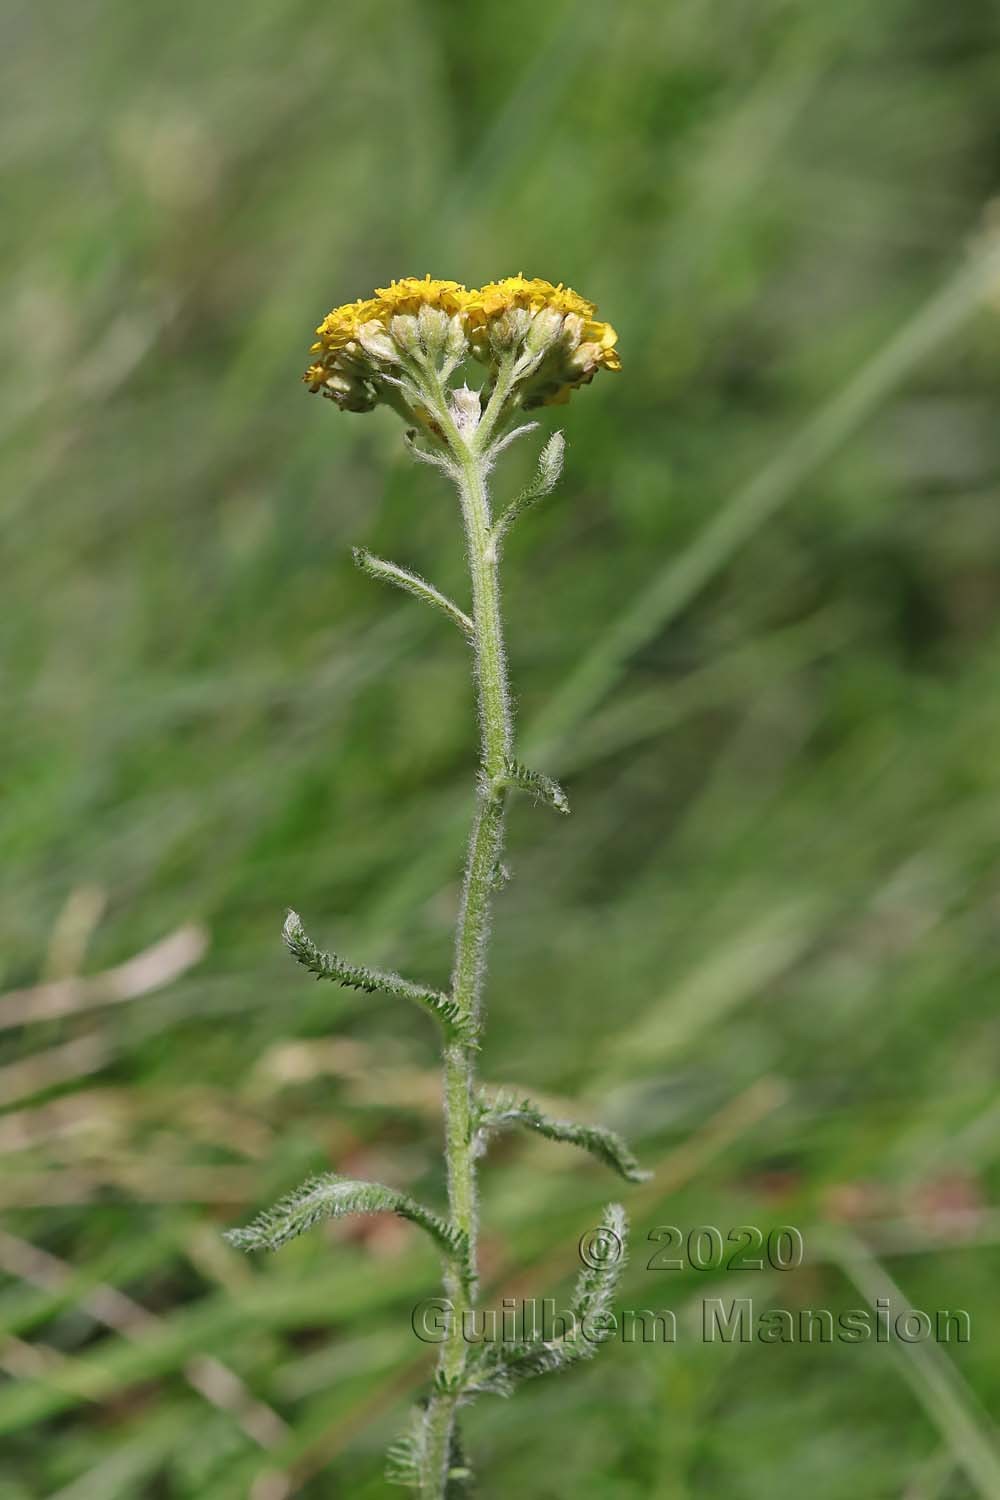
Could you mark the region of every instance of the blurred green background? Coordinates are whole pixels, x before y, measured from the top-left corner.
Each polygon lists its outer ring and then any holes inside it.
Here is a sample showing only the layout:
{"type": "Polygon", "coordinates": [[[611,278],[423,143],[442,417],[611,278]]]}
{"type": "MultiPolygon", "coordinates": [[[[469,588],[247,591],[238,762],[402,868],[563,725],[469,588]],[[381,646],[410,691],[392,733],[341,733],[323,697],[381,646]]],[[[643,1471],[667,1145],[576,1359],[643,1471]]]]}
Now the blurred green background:
{"type": "MultiPolygon", "coordinates": [[[[298,384],[312,327],[328,308],[405,273],[479,282],[520,270],[577,286],[619,327],[625,374],[598,379],[557,414],[570,442],[562,492],[522,522],[506,549],[506,608],[524,757],[564,779],[575,813],[565,823],[522,800],[510,821],[514,880],[498,901],[484,1077],[625,1131],[657,1178],[632,1190],[574,1152],[511,1136],[484,1168],[486,1294],[563,1295],[601,1203],[621,1195],[636,1233],[622,1305],[677,1310],[676,1346],[607,1348],[591,1366],[475,1408],[465,1424],[484,1496],[956,1500],[1000,1494],[1000,1463],[986,1413],[1000,1391],[1000,1108],[997,1103],[1000,732],[1000,325],[969,269],[1000,180],[1000,9],[988,0],[700,0],[370,4],[308,0],[7,3],[4,27],[4,608],[0,1325],[1,1500],[385,1496],[381,1457],[427,1373],[409,1309],[437,1289],[437,1262],[416,1231],[376,1218],[315,1232],[264,1262],[230,1252],[219,1233],[319,1168],[371,1175],[442,1202],[435,1039],[400,1003],[313,984],[287,960],[278,931],[291,904],[320,943],[444,983],[472,788],[476,732],[464,650],[447,624],[354,571],[350,545],[367,544],[463,597],[463,557],[453,497],[403,457],[396,417],[342,415],[298,384]],[[890,1279],[919,1308],[967,1308],[973,1337],[965,1346],[707,1346],[696,1335],[701,1299],[752,1295],[757,1306],[856,1308],[890,1279]],[[808,1261],[798,1272],[647,1271],[658,1224],[801,1228],[808,1261]]],[[[532,454],[514,451],[497,476],[501,495],[521,484],[532,454]]]]}

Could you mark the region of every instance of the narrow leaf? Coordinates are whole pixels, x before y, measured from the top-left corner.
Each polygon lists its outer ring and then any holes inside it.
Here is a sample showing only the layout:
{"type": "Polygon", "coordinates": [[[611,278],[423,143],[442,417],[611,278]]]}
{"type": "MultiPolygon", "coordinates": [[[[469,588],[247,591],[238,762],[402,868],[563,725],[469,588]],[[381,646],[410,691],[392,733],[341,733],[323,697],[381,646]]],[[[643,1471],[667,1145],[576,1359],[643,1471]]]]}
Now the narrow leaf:
{"type": "Polygon", "coordinates": [[[273,1251],[321,1221],[349,1214],[391,1212],[418,1225],[426,1231],[450,1260],[464,1261],[467,1248],[466,1237],[438,1215],[405,1194],[378,1183],[353,1180],[325,1173],[308,1181],[244,1227],[227,1231],[224,1236],[230,1244],[247,1251],[273,1251]]]}
{"type": "Polygon", "coordinates": [[[491,467],[498,456],[520,438],[537,429],[540,424],[536,421],[531,421],[517,427],[503,435],[489,446],[487,460],[491,467]]]}
{"type": "Polygon", "coordinates": [[[597,1157],[628,1181],[636,1183],[648,1180],[652,1173],[641,1168],[636,1158],[623,1139],[611,1129],[553,1118],[542,1112],[532,1101],[499,1094],[491,1103],[483,1097],[477,1133],[477,1144],[484,1146],[490,1135],[501,1129],[517,1126],[534,1131],[548,1139],[577,1146],[597,1157]]]}
{"type": "Polygon", "coordinates": [[[604,1249],[601,1256],[595,1256],[593,1265],[585,1263],[576,1283],[571,1308],[577,1320],[590,1319],[611,1311],[618,1285],[627,1263],[628,1217],[622,1204],[612,1203],[605,1207],[600,1227],[604,1249]]]}
{"type": "Polygon", "coordinates": [[[505,784],[525,790],[542,800],[562,814],[568,814],[570,809],[567,797],[559,783],[543,773],[533,771],[516,761],[509,758],[506,764],[504,775],[505,784]]]}
{"type": "MultiPolygon", "coordinates": [[[[435,1484],[435,1493],[439,1477],[428,1473],[427,1431],[427,1407],[417,1407],[412,1410],[406,1433],[388,1449],[385,1477],[388,1483],[418,1490],[435,1484]]],[[[460,1500],[469,1493],[472,1474],[465,1456],[456,1423],[452,1432],[444,1500],[460,1500]]]]}
{"type": "Polygon", "coordinates": [[[470,1363],[467,1382],[463,1394],[467,1400],[479,1394],[510,1395],[518,1383],[524,1380],[563,1369],[582,1360],[593,1357],[601,1343],[611,1336],[611,1329],[601,1329],[597,1319],[611,1311],[626,1258],[628,1222],[622,1205],[611,1204],[606,1207],[600,1228],[608,1251],[602,1263],[585,1266],[578,1278],[570,1305],[567,1334],[555,1339],[526,1341],[517,1344],[491,1343],[483,1346],[470,1363]]]}
{"type": "Polygon", "coordinates": [[[351,964],[337,954],[320,950],[305,932],[298,914],[290,909],[283,930],[284,941],[295,960],[320,979],[328,979],[347,987],[371,993],[379,991],[413,1001],[432,1014],[450,1031],[463,1033],[462,1009],[445,994],[430,988],[414,984],[395,973],[351,964]]]}
{"type": "MultiPolygon", "coordinates": [[[[417,429],[411,428],[404,433],[404,444],[411,457],[418,461],[439,469],[450,478],[454,480],[459,476],[459,471],[456,467],[445,455],[432,452],[420,447],[417,441],[419,435],[417,429]]],[[[419,393],[414,393],[417,397],[417,404],[420,404],[419,393]]]]}
{"type": "Polygon", "coordinates": [[[426,1453],[426,1407],[416,1407],[411,1410],[405,1433],[390,1446],[387,1452],[385,1478],[391,1484],[416,1490],[421,1487],[426,1453]]]}
{"type": "Polygon", "coordinates": [[[355,562],[368,576],[392,584],[448,616],[471,641],[474,634],[474,625],[469,616],[450,599],[422,578],[394,563],[380,558],[361,547],[357,547],[352,550],[355,562]]]}
{"type": "Polygon", "coordinates": [[[561,431],[556,431],[548,440],[541,452],[535,475],[532,480],[503,511],[494,528],[494,537],[499,542],[514,522],[528,509],[553,490],[561,475],[565,450],[565,440],[561,431]]]}

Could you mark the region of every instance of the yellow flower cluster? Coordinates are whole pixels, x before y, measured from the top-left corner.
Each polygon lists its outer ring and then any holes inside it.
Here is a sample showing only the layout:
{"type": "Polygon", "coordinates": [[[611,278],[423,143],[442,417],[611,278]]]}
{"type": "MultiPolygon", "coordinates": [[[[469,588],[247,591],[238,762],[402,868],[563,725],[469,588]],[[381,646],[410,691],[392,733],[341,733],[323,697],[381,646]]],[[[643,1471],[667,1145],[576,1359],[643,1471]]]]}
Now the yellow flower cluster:
{"type": "MultiPolygon", "coordinates": [[[[573,314],[585,320],[585,334],[588,329],[596,336],[612,335],[606,347],[613,348],[617,338],[610,324],[595,322],[596,306],[561,283],[555,285],[543,279],[529,279],[520,274],[491,283],[467,295],[472,299],[467,308],[468,321],[474,327],[504,314],[514,307],[535,313],[545,308],[550,308],[561,314],[573,314]]],[[[608,368],[616,368],[609,363],[608,368]]]]}
{"type": "Polygon", "coordinates": [[[316,330],[318,342],[312,346],[312,352],[335,352],[358,338],[360,329],[365,323],[378,322],[387,327],[392,317],[402,314],[417,314],[423,305],[440,309],[449,315],[462,312],[471,294],[457,282],[432,279],[429,275],[423,278],[404,278],[376,291],[373,297],[346,304],[331,311],[316,330]]]}
{"type": "Polygon", "coordinates": [[[519,400],[525,407],[567,401],[572,390],[590,381],[598,369],[621,370],[615,329],[596,318],[596,306],[566,286],[518,274],[473,290],[451,280],[406,277],[376,291],[373,296],[337,307],[320,323],[311,352],[317,357],[303,376],[310,389],[326,393],[347,409],[367,410],[378,401],[378,375],[420,344],[428,351],[429,337],[453,356],[452,367],[469,347],[477,359],[495,368],[503,351],[518,351],[519,400]]]}

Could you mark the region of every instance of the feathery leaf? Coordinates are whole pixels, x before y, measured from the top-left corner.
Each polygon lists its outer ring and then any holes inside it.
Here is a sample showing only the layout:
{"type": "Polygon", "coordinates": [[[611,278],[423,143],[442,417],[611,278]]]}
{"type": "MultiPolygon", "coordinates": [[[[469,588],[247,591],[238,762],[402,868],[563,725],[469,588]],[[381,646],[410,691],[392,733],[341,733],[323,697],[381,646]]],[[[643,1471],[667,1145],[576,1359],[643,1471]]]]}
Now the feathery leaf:
{"type": "Polygon", "coordinates": [[[500,541],[516,519],[535,503],[553,490],[561,475],[565,450],[565,440],[562,432],[558,431],[552,434],[542,449],[535,475],[532,480],[503,511],[494,528],[494,539],[500,541]]]}
{"type": "MultiPolygon", "coordinates": [[[[385,1477],[390,1484],[419,1490],[431,1476],[427,1475],[426,1408],[419,1406],[412,1409],[407,1430],[388,1450],[385,1477]]],[[[445,1500],[460,1500],[471,1493],[472,1474],[465,1457],[456,1423],[452,1432],[445,1495],[445,1500]]]]}
{"type": "Polygon", "coordinates": [[[456,623],[468,640],[474,636],[474,625],[469,616],[455,603],[432,585],[417,575],[390,561],[378,557],[360,546],[353,549],[354,560],[361,570],[374,579],[392,584],[433,607],[456,623]]]}
{"type": "Polygon", "coordinates": [[[542,800],[562,814],[568,814],[570,810],[569,803],[565,793],[558,782],[543,773],[533,771],[513,759],[507,759],[504,771],[504,784],[527,791],[542,800]]]}
{"type": "Polygon", "coordinates": [[[626,1260],[628,1222],[623,1206],[612,1203],[606,1207],[600,1227],[611,1249],[605,1264],[585,1265],[577,1281],[569,1310],[567,1334],[548,1341],[536,1340],[514,1344],[490,1343],[483,1346],[470,1363],[463,1398],[468,1401],[481,1394],[510,1395],[518,1383],[524,1380],[563,1369],[582,1360],[593,1357],[601,1343],[606,1341],[612,1330],[602,1329],[596,1320],[610,1312],[626,1260]]]}
{"type": "Polygon", "coordinates": [[[324,1174],[309,1180],[269,1209],[262,1212],[247,1226],[227,1231],[224,1236],[230,1244],[247,1251],[273,1251],[321,1221],[350,1214],[390,1212],[421,1226],[450,1260],[464,1263],[467,1253],[467,1237],[434,1212],[402,1192],[377,1183],[347,1179],[334,1174],[324,1174]]]}
{"type": "Polygon", "coordinates": [[[648,1180],[652,1174],[642,1168],[626,1143],[615,1131],[601,1126],[577,1123],[548,1116],[531,1101],[508,1094],[499,1094],[491,1100],[485,1095],[480,1095],[478,1124],[476,1134],[477,1150],[482,1150],[491,1134],[508,1127],[519,1126],[537,1133],[548,1139],[577,1146],[597,1157],[629,1182],[638,1183],[648,1180]]]}
{"type": "Polygon", "coordinates": [[[492,467],[497,457],[517,440],[538,428],[540,424],[536,421],[530,421],[513,429],[502,436],[489,445],[486,455],[486,461],[492,467]]]}
{"type": "MultiPolygon", "coordinates": [[[[417,441],[419,434],[416,428],[410,428],[404,432],[403,438],[404,444],[410,456],[418,461],[439,469],[447,475],[450,479],[454,480],[458,477],[459,471],[454,463],[449,460],[444,454],[434,452],[420,447],[417,441]]],[[[417,405],[421,399],[417,394],[417,405]]]]}
{"type": "Polygon", "coordinates": [[[385,1478],[391,1484],[414,1489],[420,1489],[426,1449],[425,1406],[418,1406],[411,1409],[406,1430],[388,1449],[386,1460],[385,1478]]]}
{"type": "Polygon", "coordinates": [[[413,1001],[434,1015],[445,1028],[456,1035],[464,1034],[461,1008],[444,993],[415,984],[394,973],[351,964],[337,954],[320,950],[304,931],[300,918],[296,912],[289,910],[283,928],[284,941],[295,960],[320,979],[328,979],[347,987],[371,993],[379,991],[413,1001]]]}

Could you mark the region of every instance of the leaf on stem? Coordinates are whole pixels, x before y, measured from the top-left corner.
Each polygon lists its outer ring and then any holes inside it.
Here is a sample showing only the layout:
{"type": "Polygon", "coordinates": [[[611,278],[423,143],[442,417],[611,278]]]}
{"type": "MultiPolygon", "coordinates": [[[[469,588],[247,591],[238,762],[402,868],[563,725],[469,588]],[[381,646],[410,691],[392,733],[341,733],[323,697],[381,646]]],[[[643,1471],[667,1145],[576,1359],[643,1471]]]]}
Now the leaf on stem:
{"type": "Polygon", "coordinates": [[[474,625],[469,616],[456,604],[424,579],[392,562],[378,557],[361,547],[355,547],[352,552],[355,562],[367,575],[380,581],[390,583],[447,615],[460,628],[468,640],[474,637],[474,625]]]}
{"type": "Polygon", "coordinates": [[[531,421],[517,427],[506,433],[492,443],[489,447],[486,454],[486,462],[491,468],[499,455],[521,437],[537,429],[540,424],[536,421],[531,421]]]}
{"type": "Polygon", "coordinates": [[[416,428],[410,428],[404,434],[404,444],[410,456],[418,461],[439,469],[447,475],[450,479],[455,480],[459,473],[458,468],[445,455],[432,452],[419,446],[417,442],[418,433],[416,428]]]}
{"type": "Polygon", "coordinates": [[[565,438],[560,430],[551,436],[542,449],[534,478],[510,503],[500,516],[494,528],[494,537],[499,542],[519,516],[553,490],[561,475],[565,451],[565,438]]]}
{"type": "Polygon", "coordinates": [[[389,1447],[386,1458],[385,1479],[391,1484],[416,1490],[421,1487],[426,1453],[426,1406],[417,1406],[411,1410],[406,1431],[389,1447]]]}
{"type": "Polygon", "coordinates": [[[379,991],[412,1001],[431,1013],[449,1031],[457,1035],[464,1034],[462,1009],[450,997],[439,991],[415,984],[394,973],[351,964],[337,954],[320,950],[305,932],[299,914],[289,909],[283,928],[284,941],[295,960],[319,979],[328,979],[344,986],[372,993],[379,991]]]}
{"type": "Polygon", "coordinates": [[[533,771],[513,759],[508,759],[505,765],[504,776],[504,784],[527,791],[542,800],[562,814],[569,814],[570,808],[565,792],[557,781],[543,773],[533,771]]]}
{"type": "Polygon", "coordinates": [[[516,1126],[531,1130],[548,1139],[576,1146],[591,1153],[629,1182],[638,1183],[648,1180],[652,1174],[642,1168],[625,1141],[613,1130],[600,1126],[577,1123],[548,1116],[530,1100],[500,1093],[492,1100],[480,1094],[476,1142],[477,1152],[483,1151],[490,1136],[500,1130],[516,1126]]]}
{"type": "MultiPolygon", "coordinates": [[[[427,1473],[427,1451],[426,1430],[427,1408],[418,1406],[412,1410],[406,1432],[388,1449],[385,1477],[390,1484],[419,1490],[434,1477],[427,1473]]],[[[446,1500],[459,1500],[468,1493],[472,1475],[463,1451],[456,1423],[451,1436],[448,1470],[444,1495],[446,1500]]]]}
{"type": "Polygon", "coordinates": [[[516,1343],[495,1342],[484,1345],[471,1362],[463,1395],[466,1400],[480,1394],[510,1395],[518,1383],[526,1379],[557,1371],[594,1356],[598,1348],[611,1334],[614,1328],[602,1326],[605,1316],[610,1312],[625,1263],[628,1226],[627,1217],[621,1204],[609,1204],[605,1210],[600,1229],[607,1252],[601,1263],[586,1264],[578,1278],[566,1319],[567,1333],[548,1341],[540,1339],[516,1343]]]}
{"type": "Polygon", "coordinates": [[[449,1260],[464,1264],[467,1254],[467,1236],[432,1211],[405,1194],[378,1183],[347,1179],[333,1174],[325,1174],[309,1180],[271,1208],[262,1212],[247,1226],[227,1231],[224,1236],[231,1245],[247,1251],[274,1251],[321,1221],[350,1214],[391,1212],[418,1225],[426,1231],[449,1260]]]}

